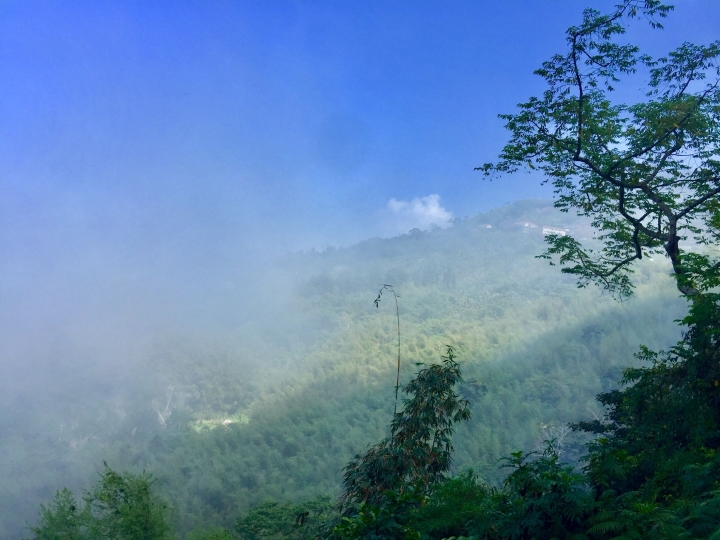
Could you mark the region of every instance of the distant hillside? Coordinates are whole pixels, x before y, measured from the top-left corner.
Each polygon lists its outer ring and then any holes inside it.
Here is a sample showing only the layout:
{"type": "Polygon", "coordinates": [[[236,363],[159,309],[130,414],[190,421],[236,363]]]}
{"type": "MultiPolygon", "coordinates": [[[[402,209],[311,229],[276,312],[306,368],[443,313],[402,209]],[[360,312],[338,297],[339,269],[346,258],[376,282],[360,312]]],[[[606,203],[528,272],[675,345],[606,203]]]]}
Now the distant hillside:
{"type": "MultiPolygon", "coordinates": [[[[613,386],[640,343],[659,348],[675,342],[682,304],[673,296],[655,294],[668,271],[662,260],[642,265],[637,297],[622,305],[594,290],[579,290],[569,278],[535,257],[543,251],[543,226],[583,236],[591,234],[585,224],[555,210],[547,201],[524,201],[429,231],[415,231],[390,239],[371,239],[351,247],[288,255],[272,270],[288,292],[284,312],[238,329],[238,341],[232,348],[181,341],[162,347],[103,391],[98,389],[73,406],[74,419],[58,434],[40,436],[42,415],[16,403],[27,421],[22,425],[5,411],[0,426],[16,434],[2,441],[11,458],[0,469],[6,480],[0,488],[0,506],[21,508],[16,517],[0,520],[3,534],[14,532],[37,512],[37,500],[47,500],[56,488],[85,484],[104,458],[116,469],[148,470],[157,476],[159,490],[172,501],[179,529],[187,531],[201,524],[230,524],[238,514],[264,498],[294,500],[337,491],[342,470],[349,458],[386,434],[393,407],[397,332],[393,300],[384,295],[377,310],[372,304],[382,284],[392,284],[400,295],[402,382],[409,380],[418,362],[435,362],[448,344],[455,347],[467,382],[462,390],[472,403],[473,418],[456,435],[456,468],[473,467],[489,480],[497,479],[497,459],[515,449],[533,449],[542,437],[563,435],[563,424],[599,413],[593,396],[613,386]]],[[[572,460],[580,441],[567,436],[564,455],[572,460]]]]}

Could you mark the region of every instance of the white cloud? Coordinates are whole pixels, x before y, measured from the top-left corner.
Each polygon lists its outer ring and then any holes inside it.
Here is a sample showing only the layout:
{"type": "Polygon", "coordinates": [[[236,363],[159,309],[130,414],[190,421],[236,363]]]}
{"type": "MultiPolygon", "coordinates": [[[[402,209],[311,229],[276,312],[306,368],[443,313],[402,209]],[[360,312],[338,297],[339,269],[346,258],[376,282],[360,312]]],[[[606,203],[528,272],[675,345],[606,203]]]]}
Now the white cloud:
{"type": "Polygon", "coordinates": [[[389,232],[396,234],[406,232],[414,228],[427,229],[432,225],[447,226],[454,215],[440,204],[440,196],[436,194],[431,194],[425,197],[416,198],[410,201],[397,200],[393,197],[387,204],[388,226],[389,232]]]}

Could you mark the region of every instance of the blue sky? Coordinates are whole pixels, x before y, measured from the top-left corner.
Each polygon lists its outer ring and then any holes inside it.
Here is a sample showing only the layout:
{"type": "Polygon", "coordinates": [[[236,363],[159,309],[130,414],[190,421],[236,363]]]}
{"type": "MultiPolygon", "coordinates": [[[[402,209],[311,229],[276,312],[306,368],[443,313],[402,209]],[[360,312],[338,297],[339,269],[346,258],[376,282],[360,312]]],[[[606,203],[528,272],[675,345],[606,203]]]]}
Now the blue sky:
{"type": "MultiPolygon", "coordinates": [[[[223,282],[270,254],[329,245],[345,245],[373,235],[389,236],[430,222],[426,210],[441,218],[469,216],[511,200],[548,195],[536,178],[525,175],[487,183],[472,168],[495,158],[506,137],[497,114],[542,91],[541,80],[531,72],[553,53],[563,51],[565,28],[578,22],[585,4],[605,10],[612,2],[566,0],[450,1],[119,1],[4,1],[0,5],[0,266],[5,307],[23,304],[31,295],[50,297],[84,287],[127,298],[124,282],[153,282],[146,287],[175,295],[179,284],[223,282]]],[[[684,0],[659,33],[637,22],[628,36],[652,51],[662,51],[685,40],[708,43],[720,34],[720,1],[684,0]]],[[[34,309],[50,309],[38,299],[34,309]]]]}
{"type": "MultiPolygon", "coordinates": [[[[521,1],[495,2],[271,2],[3,2],[0,8],[0,169],[4,210],[33,228],[59,227],[129,242],[166,242],[169,231],[190,242],[271,242],[284,249],[326,244],[343,244],[371,235],[398,232],[382,218],[389,199],[406,200],[438,194],[444,207],[456,216],[471,215],[509,200],[541,194],[536,179],[525,178],[488,185],[472,168],[495,157],[505,137],[496,113],[512,111],[515,104],[542,89],[532,71],[553,52],[562,50],[564,28],[578,21],[582,4],[576,1],[521,1]]],[[[687,0],[669,21],[662,40],[711,40],[720,30],[720,4],[687,0]]]]}

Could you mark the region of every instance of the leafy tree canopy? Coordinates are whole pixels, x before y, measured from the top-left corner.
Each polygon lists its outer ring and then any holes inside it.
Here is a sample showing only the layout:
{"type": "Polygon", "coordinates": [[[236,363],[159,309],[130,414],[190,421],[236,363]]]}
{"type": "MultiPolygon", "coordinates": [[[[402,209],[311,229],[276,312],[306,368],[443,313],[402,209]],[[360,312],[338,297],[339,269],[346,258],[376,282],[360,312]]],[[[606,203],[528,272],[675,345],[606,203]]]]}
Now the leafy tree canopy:
{"type": "Polygon", "coordinates": [[[70,490],[66,488],[57,492],[53,501],[47,506],[41,506],[39,523],[30,529],[35,540],[87,540],[104,539],[127,540],[164,540],[172,537],[167,518],[167,505],[156,497],[151,490],[153,479],[151,475],[144,472],[139,475],[115,472],[106,465],[99,482],[83,496],[83,504],[79,504],[70,490]]]}
{"type": "Polygon", "coordinates": [[[547,91],[519,105],[519,113],[500,115],[512,135],[496,163],[478,167],[486,176],[515,172],[521,168],[540,169],[555,188],[557,208],[591,218],[600,246],[584,245],[571,236],[551,236],[545,258],[558,256],[564,272],[577,276],[580,287],[595,281],[622,298],[632,293],[632,263],[650,254],[663,253],[670,258],[678,289],[688,297],[720,285],[720,261],[715,257],[680,247],[686,241],[708,246],[720,241],[720,72],[718,64],[720,40],[706,46],[685,43],[665,57],[654,59],[642,53],[636,45],[619,43],[628,20],[643,16],[657,29],[672,7],[657,0],[625,0],[608,15],[586,8],[582,23],[567,30],[567,53],[554,55],[535,72],[547,81],[547,91]],[[630,105],[613,101],[614,91],[625,79],[637,84],[636,72],[645,70],[648,78],[645,101],[630,105]]]}

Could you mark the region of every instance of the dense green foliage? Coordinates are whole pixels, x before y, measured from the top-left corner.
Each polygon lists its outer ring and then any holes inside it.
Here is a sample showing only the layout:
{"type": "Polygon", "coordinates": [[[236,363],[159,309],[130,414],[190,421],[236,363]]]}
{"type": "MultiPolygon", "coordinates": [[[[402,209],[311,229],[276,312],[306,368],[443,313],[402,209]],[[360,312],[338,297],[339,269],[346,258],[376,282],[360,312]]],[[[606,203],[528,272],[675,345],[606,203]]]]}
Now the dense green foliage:
{"type": "Polygon", "coordinates": [[[463,382],[459,366],[455,361],[453,348],[449,346],[442,364],[435,364],[421,370],[413,380],[403,389],[411,397],[404,400],[402,411],[395,414],[391,424],[389,437],[372,447],[362,456],[358,455],[345,467],[341,505],[347,510],[355,504],[379,504],[388,491],[398,491],[405,486],[411,486],[419,493],[425,492],[443,479],[449,470],[452,462],[454,423],[470,419],[469,403],[455,392],[455,386],[463,382]]]}
{"type": "Polygon", "coordinates": [[[667,353],[655,354],[644,348],[641,355],[652,360],[652,366],[625,370],[625,388],[601,394],[598,399],[608,407],[607,419],[580,423],[575,427],[601,435],[589,444],[582,471],[560,463],[551,440],[543,454],[532,460],[521,452],[512,455],[507,462],[513,469],[500,489],[481,483],[472,475],[460,476],[436,491],[429,505],[415,516],[417,530],[432,538],[443,538],[450,534],[486,539],[619,538],[677,539],[684,538],[720,538],[720,418],[718,414],[718,351],[720,347],[720,297],[709,294],[696,302],[686,322],[689,328],[684,340],[667,353]]]}
{"type": "Polygon", "coordinates": [[[319,497],[298,504],[280,503],[273,501],[263,501],[254,508],[246,515],[238,519],[234,528],[235,533],[241,540],[265,540],[285,538],[295,540],[325,536],[338,518],[337,503],[328,497],[319,497]]]}
{"type": "MultiPolygon", "coordinates": [[[[441,364],[425,367],[403,388],[408,397],[391,424],[390,435],[346,466],[344,516],[339,516],[335,504],[327,497],[296,504],[265,501],[237,521],[234,529],[197,530],[189,536],[195,540],[309,538],[362,539],[399,538],[407,539],[467,537],[481,539],[617,539],[621,538],[696,539],[720,537],[720,419],[718,404],[720,397],[720,295],[696,297],[685,323],[689,331],[671,351],[656,354],[643,347],[640,355],[651,365],[625,370],[624,388],[603,393],[598,399],[608,407],[605,419],[578,423],[575,428],[599,434],[589,445],[582,469],[560,461],[558,440],[548,441],[539,453],[515,452],[503,460],[510,471],[500,486],[484,481],[471,471],[452,477],[445,476],[452,447],[453,423],[468,419],[468,406],[454,390],[463,381],[451,348],[441,364]]],[[[40,523],[31,529],[35,538],[164,538],[168,531],[164,508],[150,493],[150,476],[120,475],[106,468],[97,486],[86,494],[84,508],[79,510],[70,490],[62,490],[48,507],[42,507],[40,523]]]]}
{"type": "Polygon", "coordinates": [[[148,474],[133,475],[127,473],[119,474],[106,466],[96,486],[84,495],[82,506],[78,503],[71,491],[66,488],[56,493],[54,500],[47,506],[41,507],[39,524],[29,528],[35,540],[94,540],[111,538],[117,540],[162,540],[171,537],[170,530],[167,519],[167,506],[151,493],[152,477],[148,474]]]}
{"type": "MultiPolygon", "coordinates": [[[[367,479],[372,487],[378,468],[391,478],[375,491],[363,491],[361,481],[346,482],[346,487],[358,502],[325,537],[344,539],[408,539],[465,537],[485,540],[558,539],[720,539],[720,421],[719,408],[720,295],[696,296],[690,314],[685,320],[688,330],[682,341],[668,352],[656,355],[644,347],[640,355],[652,361],[650,366],[626,369],[623,389],[602,393],[598,399],[608,407],[605,419],[579,423],[576,428],[601,435],[589,443],[582,469],[560,462],[556,440],[547,441],[541,454],[515,452],[504,460],[511,470],[500,487],[481,481],[472,471],[452,478],[439,478],[435,483],[417,482],[403,476],[402,469],[372,467],[382,450],[394,443],[397,453],[412,452],[415,442],[385,440],[348,466],[350,473],[367,479]]],[[[398,415],[392,431],[414,428],[413,416],[398,415]]],[[[427,422],[431,424],[444,417],[443,406],[435,406],[427,422]]],[[[430,386],[423,391],[430,401],[443,394],[441,388],[430,386]]],[[[433,462],[418,460],[427,475],[433,473],[433,462]]]]}
{"type": "Polygon", "coordinates": [[[233,527],[237,517],[268,498],[290,506],[321,495],[335,497],[340,493],[343,467],[358,453],[388,436],[393,407],[397,344],[394,306],[371,304],[380,282],[392,283],[401,294],[403,385],[412,377],[416,362],[435,363],[449,343],[462,363],[465,381],[457,390],[470,403],[471,419],[456,426],[453,473],[471,467],[490,485],[501,485],[505,473],[497,468],[498,460],[513,450],[534,451],[546,437],[562,436],[561,459],[575,461],[583,454],[582,433],[565,433],[563,425],[603,414],[593,396],[613,389],[640,342],[656,349],[669,346],[681,335],[673,321],[682,315],[681,306],[673,296],[662,261],[650,261],[639,269],[637,297],[621,306],[593,290],[577,290],[572,282],[533,257],[543,249],[541,227],[524,227],[524,222],[563,227],[588,235],[586,223],[558,213],[545,201],[528,201],[455,222],[452,228],[421,231],[386,240],[374,239],[349,248],[294,255],[280,262],[276,272],[293,285],[286,299],[287,318],[276,317],[267,341],[259,322],[240,329],[237,343],[228,348],[185,340],[161,345],[144,365],[131,364],[132,371],[92,380],[92,370],[80,372],[73,400],[51,395],[9,402],[1,419],[4,432],[18,435],[3,439],[6,458],[0,465],[6,481],[0,487],[0,503],[20,510],[0,519],[7,536],[35,518],[37,506],[65,484],[77,492],[91,485],[92,465],[107,462],[117,470],[153,471],[156,490],[172,504],[172,526],[183,535],[196,528],[233,527]],[[169,386],[175,388],[168,408],[169,386]]]}

